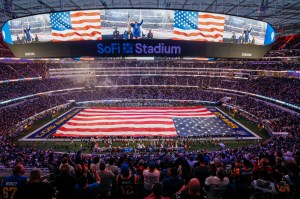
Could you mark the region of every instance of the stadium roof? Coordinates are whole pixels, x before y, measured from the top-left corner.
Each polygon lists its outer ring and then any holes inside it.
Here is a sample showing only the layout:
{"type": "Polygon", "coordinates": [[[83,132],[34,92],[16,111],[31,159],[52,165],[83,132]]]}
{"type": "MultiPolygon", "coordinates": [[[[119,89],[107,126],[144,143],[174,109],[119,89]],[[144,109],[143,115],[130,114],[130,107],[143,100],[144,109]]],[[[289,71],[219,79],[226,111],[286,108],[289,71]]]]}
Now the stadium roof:
{"type": "Polygon", "coordinates": [[[273,25],[277,32],[282,32],[285,34],[296,33],[300,33],[300,0],[0,0],[0,23],[2,24],[8,19],[53,11],[72,10],[84,9],[103,8],[156,8],[179,9],[187,9],[221,13],[253,18],[268,22],[273,25]]]}

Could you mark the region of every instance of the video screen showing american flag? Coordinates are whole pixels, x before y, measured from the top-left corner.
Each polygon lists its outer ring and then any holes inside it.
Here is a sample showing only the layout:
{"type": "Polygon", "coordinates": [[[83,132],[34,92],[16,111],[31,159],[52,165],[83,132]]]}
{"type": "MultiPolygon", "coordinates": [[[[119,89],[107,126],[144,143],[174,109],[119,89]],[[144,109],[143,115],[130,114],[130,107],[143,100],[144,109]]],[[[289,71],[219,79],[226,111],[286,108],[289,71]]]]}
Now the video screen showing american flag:
{"type": "Polygon", "coordinates": [[[14,44],[23,44],[45,42],[58,42],[71,41],[94,40],[102,40],[100,10],[88,10],[84,11],[75,11],[57,12],[53,13],[34,16],[26,17],[10,21],[10,28],[12,35],[12,40],[14,44]]]}
{"type": "Polygon", "coordinates": [[[205,41],[210,42],[223,42],[224,25],[225,19],[225,15],[206,13],[190,11],[185,11],[177,10],[175,11],[174,30],[174,38],[172,39],[179,40],[205,41]]]}
{"type": "Polygon", "coordinates": [[[88,10],[57,12],[25,17],[8,21],[9,25],[9,31],[6,35],[10,35],[13,44],[23,44],[43,42],[60,42],[90,40],[115,40],[148,39],[179,40],[209,42],[218,42],[240,44],[264,45],[267,23],[260,21],[239,17],[213,13],[181,10],[137,9],[102,9],[100,10],[88,10]]]}
{"type": "Polygon", "coordinates": [[[77,11],[65,12],[51,13],[50,16],[52,39],[53,42],[69,41],[90,40],[102,40],[101,30],[101,26],[100,11],[98,10],[92,10],[88,11],[77,11]]]}

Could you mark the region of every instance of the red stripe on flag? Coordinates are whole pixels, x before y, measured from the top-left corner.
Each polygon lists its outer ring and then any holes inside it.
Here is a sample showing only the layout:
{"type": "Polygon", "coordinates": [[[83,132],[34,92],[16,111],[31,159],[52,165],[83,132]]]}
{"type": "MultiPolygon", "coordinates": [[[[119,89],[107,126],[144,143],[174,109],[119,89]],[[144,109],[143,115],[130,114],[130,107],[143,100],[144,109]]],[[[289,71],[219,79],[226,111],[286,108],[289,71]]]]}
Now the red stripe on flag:
{"type": "Polygon", "coordinates": [[[174,128],[138,128],[127,127],[117,128],[96,128],[92,129],[80,128],[67,128],[62,126],[62,127],[59,128],[60,131],[73,132],[109,132],[120,132],[124,131],[129,132],[127,131],[137,132],[141,132],[145,131],[150,132],[161,132],[165,131],[169,132],[172,131],[176,132],[175,126],[174,128]]]}
{"type": "Polygon", "coordinates": [[[112,125],[129,124],[134,124],[138,125],[149,124],[163,124],[170,125],[174,124],[171,119],[170,122],[166,121],[161,121],[157,120],[159,121],[128,121],[112,122],[99,122],[83,123],[69,122],[65,123],[72,126],[87,126],[104,125],[112,125]]]}
{"type": "MultiPolygon", "coordinates": [[[[57,137],[67,137],[65,136],[70,137],[91,137],[91,135],[86,134],[86,135],[84,134],[80,135],[76,134],[72,134],[72,133],[65,135],[67,134],[57,133],[52,136],[57,137]]],[[[135,133],[131,134],[122,134],[122,136],[127,137],[133,137],[131,136],[140,137],[153,137],[154,135],[149,133],[150,134],[144,134],[135,133]]],[[[154,134],[156,135],[154,136],[167,137],[176,137],[177,135],[176,133],[172,134],[168,134],[168,135],[162,133],[160,134],[154,134]]],[[[93,137],[106,137],[115,136],[113,135],[104,135],[98,134],[100,135],[92,136],[93,137]]]]}

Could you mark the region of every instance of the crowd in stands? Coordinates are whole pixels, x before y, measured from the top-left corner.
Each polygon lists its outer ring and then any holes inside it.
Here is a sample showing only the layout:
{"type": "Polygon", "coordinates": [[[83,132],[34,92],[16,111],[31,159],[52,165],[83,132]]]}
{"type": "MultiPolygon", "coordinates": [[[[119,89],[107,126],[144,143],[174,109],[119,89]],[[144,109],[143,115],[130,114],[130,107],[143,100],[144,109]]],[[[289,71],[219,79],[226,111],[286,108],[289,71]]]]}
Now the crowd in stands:
{"type": "MultiPolygon", "coordinates": [[[[300,198],[300,178],[299,174],[300,164],[300,120],[298,116],[286,112],[246,95],[237,95],[221,92],[212,92],[206,89],[210,87],[218,87],[254,93],[282,100],[300,106],[299,80],[293,79],[268,77],[244,80],[237,80],[221,78],[195,77],[152,77],[148,78],[134,77],[120,77],[96,78],[96,82],[89,86],[83,81],[75,81],[71,79],[48,79],[48,68],[67,68],[75,64],[47,63],[40,67],[40,63],[28,62],[30,63],[2,63],[0,70],[0,80],[4,80],[31,77],[42,77],[46,79],[40,80],[5,83],[0,84],[0,101],[51,90],[79,87],[91,87],[86,90],[41,96],[28,99],[0,108],[0,168],[12,168],[12,176],[5,177],[1,183],[1,190],[2,198],[50,198],[55,197],[59,199],[78,198],[108,199],[112,198],[181,199],[191,198],[196,199],[246,198],[257,199],[261,198],[288,199],[300,198]],[[49,108],[66,103],[70,100],[81,101],[108,99],[169,99],[217,101],[227,96],[231,96],[229,104],[254,114],[260,121],[268,124],[273,131],[285,131],[290,133],[287,137],[272,137],[268,142],[232,149],[224,148],[214,151],[172,151],[160,150],[152,152],[148,151],[140,151],[135,147],[131,153],[126,152],[92,153],[86,154],[82,151],[71,151],[67,154],[56,152],[52,149],[43,150],[33,146],[21,146],[12,141],[17,134],[12,130],[22,121],[49,108]],[[181,85],[181,88],[172,87],[160,88],[154,87],[128,88],[93,88],[102,85],[109,86],[120,85],[181,85]],[[33,169],[28,179],[24,175],[24,168],[48,168],[51,174],[46,181],[39,169],[33,169]],[[199,88],[188,88],[188,86],[199,86],[199,88]]],[[[139,62],[127,62],[123,63],[110,63],[106,68],[146,67],[187,68],[221,68],[279,70],[299,70],[299,64],[276,62],[265,63],[253,62],[195,63],[139,62]]],[[[200,145],[199,141],[195,139],[184,140],[184,145],[200,145]]],[[[290,46],[297,46],[297,43],[288,42],[290,46]]],[[[86,63],[82,63],[77,66],[82,67],[86,63]]],[[[85,147],[89,147],[90,143],[86,143],[85,147]]]]}
{"type": "Polygon", "coordinates": [[[0,96],[0,101],[3,101],[23,96],[40,93],[41,92],[45,92],[55,90],[66,89],[71,88],[75,88],[79,86],[84,86],[81,84],[76,84],[68,79],[54,80],[56,79],[43,79],[43,80],[21,81],[17,82],[13,82],[0,84],[1,95],[0,96]]]}
{"type": "Polygon", "coordinates": [[[162,67],[162,69],[166,70],[170,69],[183,68],[183,69],[188,68],[188,69],[192,68],[196,69],[201,68],[230,69],[238,69],[261,70],[276,70],[274,71],[283,70],[299,70],[299,64],[290,62],[282,62],[282,60],[276,61],[269,61],[267,60],[263,61],[259,61],[255,60],[249,61],[244,60],[236,61],[231,60],[229,61],[221,61],[213,62],[209,61],[207,62],[183,61],[185,60],[179,61],[168,60],[166,61],[118,61],[90,62],[86,63],[85,61],[73,63],[47,63],[47,67],[50,69],[61,68],[88,68],[86,67],[95,68],[113,69],[118,68],[125,70],[136,69],[141,67],[146,69],[149,68],[155,68],[162,67]]]}
{"type": "Polygon", "coordinates": [[[0,36],[0,57],[14,57],[13,53],[8,49],[6,45],[3,41],[2,37],[2,33],[0,36]]]}
{"type": "Polygon", "coordinates": [[[259,121],[257,122],[261,122],[269,125],[270,128],[275,132],[286,132],[284,131],[290,132],[290,128],[292,128],[295,126],[299,126],[300,122],[300,118],[296,115],[291,113],[290,115],[286,112],[267,103],[263,101],[259,101],[259,100],[244,96],[245,97],[233,97],[229,104],[238,108],[249,112],[257,117],[259,121]]]}
{"type": "MultiPolygon", "coordinates": [[[[229,61],[207,62],[179,61],[155,61],[151,62],[147,61],[103,61],[94,62],[74,61],[70,60],[63,62],[57,62],[53,61],[49,62],[24,60],[22,62],[10,61],[2,61],[0,64],[0,80],[5,80],[22,78],[33,77],[49,77],[49,71],[56,69],[69,69],[69,71],[73,72],[75,68],[88,68],[95,69],[96,75],[100,75],[104,71],[111,71],[111,73],[123,71],[121,73],[139,72],[152,73],[156,71],[159,75],[163,71],[171,73],[179,71],[184,71],[197,74],[198,72],[205,71],[220,71],[230,69],[234,69],[241,70],[241,72],[256,74],[258,70],[287,71],[285,70],[299,70],[300,68],[299,64],[290,62],[274,61],[229,61]],[[242,71],[246,69],[252,71],[242,71]]],[[[269,56],[273,56],[272,52],[269,56]]],[[[293,51],[286,51],[289,52],[295,52],[293,51]]]]}
{"type": "Polygon", "coordinates": [[[300,47],[300,34],[296,34],[294,35],[290,35],[279,37],[277,37],[275,42],[272,47],[272,50],[276,50],[291,49],[299,49],[300,47]]]}
{"type": "Polygon", "coordinates": [[[51,198],[55,194],[57,198],[169,198],[206,198],[210,199],[229,198],[250,198],[257,199],[262,197],[279,199],[283,198],[290,199],[299,198],[300,184],[299,168],[300,160],[299,143],[300,139],[298,126],[288,137],[273,137],[269,142],[235,149],[223,149],[215,151],[208,151],[160,152],[142,152],[134,151],[129,153],[123,152],[96,154],[85,154],[81,151],[64,154],[55,152],[51,150],[44,151],[33,147],[24,147],[13,144],[2,138],[1,143],[1,165],[13,167],[13,176],[5,177],[1,185],[3,194],[11,195],[15,189],[15,198],[21,198],[26,195],[31,198],[51,198]],[[32,169],[28,180],[23,176],[25,167],[48,167],[51,174],[45,181],[39,169],[32,169]]]}
{"type": "Polygon", "coordinates": [[[31,62],[27,61],[27,62],[18,63],[12,62],[5,63],[1,63],[0,72],[0,80],[9,80],[23,78],[39,77],[43,77],[43,78],[47,76],[47,66],[37,62],[31,62]]]}
{"type": "MultiPolygon", "coordinates": [[[[295,79],[269,77],[251,78],[247,80],[241,80],[224,78],[194,77],[187,77],[181,76],[179,77],[175,76],[142,77],[136,76],[128,77],[124,76],[114,77],[97,77],[91,85],[87,85],[86,79],[77,77],[72,79],[66,78],[55,79],[53,78],[45,78],[42,80],[37,80],[14,82],[4,83],[0,84],[1,93],[0,97],[0,101],[10,100],[15,98],[37,93],[55,90],[80,87],[84,87],[105,86],[109,88],[98,88],[80,92],[70,92],[62,95],[67,100],[85,101],[111,99],[171,99],[192,100],[217,101],[226,96],[230,95],[230,93],[219,93],[202,90],[211,87],[216,87],[240,91],[244,91],[269,97],[291,103],[296,105],[300,104],[299,90],[300,84],[299,80],[295,79]],[[156,85],[173,85],[172,88],[155,87],[139,88],[113,88],[110,86],[119,86],[121,85],[129,86],[156,85]],[[188,88],[188,86],[198,86],[199,88],[188,88]],[[176,85],[182,87],[176,89],[176,85]]],[[[266,119],[275,121],[270,125],[273,130],[280,130],[287,123],[295,120],[288,117],[283,117],[284,113],[265,105],[257,105],[251,103],[245,102],[240,98],[237,103],[244,109],[257,116],[262,120],[266,119]],[[260,116],[260,112],[264,112],[264,116],[260,116]],[[248,107],[247,104],[253,104],[248,107]]],[[[24,118],[22,114],[18,117],[6,113],[7,117],[16,118],[4,126],[12,126],[24,118]]],[[[39,72],[30,66],[30,70],[28,68],[24,71],[31,71],[41,73],[45,72],[42,68],[39,72]]],[[[23,76],[31,76],[32,72],[22,72],[23,76]]],[[[22,67],[11,67],[17,71],[21,71],[22,67]]],[[[1,123],[8,121],[3,119],[1,123]]],[[[184,67],[185,65],[180,64],[180,67],[184,67]]],[[[150,64],[144,67],[150,67],[150,64]]],[[[2,111],[7,109],[3,107],[2,111]]],[[[171,66],[167,66],[169,69],[171,66]]]]}
{"type": "Polygon", "coordinates": [[[66,99],[60,96],[41,96],[33,99],[23,101],[19,103],[8,106],[0,109],[0,135],[8,135],[15,136],[14,133],[15,128],[19,122],[21,122],[26,119],[36,114],[53,107],[63,104],[67,103],[66,99]]]}
{"type": "Polygon", "coordinates": [[[300,81],[297,79],[278,78],[268,77],[252,79],[246,81],[240,80],[242,81],[228,81],[214,78],[214,81],[210,81],[209,87],[216,87],[230,89],[247,92],[261,95],[284,101],[290,103],[298,105],[300,104],[299,92],[298,88],[300,87],[300,81]]]}
{"type": "MultiPolygon", "coordinates": [[[[56,79],[48,79],[29,81],[12,82],[0,84],[1,93],[0,100],[2,101],[36,93],[70,88],[104,86],[108,87],[115,86],[131,86],[156,85],[189,86],[196,86],[202,88],[216,87],[221,88],[247,92],[265,96],[276,99],[296,105],[300,105],[299,91],[300,83],[298,79],[267,77],[253,78],[245,80],[223,78],[217,77],[212,78],[206,77],[191,77],[179,76],[179,77],[175,76],[142,77],[136,76],[126,77],[128,76],[112,77],[99,77],[88,83],[83,77],[81,82],[80,78],[70,79],[66,78],[56,79]]],[[[197,93],[196,93],[191,95],[192,97],[183,95],[175,98],[178,99],[201,99],[197,93]]],[[[150,95],[158,95],[159,93],[152,90],[150,95]]],[[[127,97],[129,94],[125,92],[125,96],[120,95],[119,98],[127,97]]],[[[111,93],[114,93],[114,89],[111,89],[111,93]]],[[[173,92],[171,88],[169,92],[173,92]]],[[[187,92],[189,92],[187,88],[187,92]]]]}
{"type": "Polygon", "coordinates": [[[272,57],[299,57],[300,55],[300,49],[286,49],[282,50],[276,50],[270,51],[264,56],[269,58],[272,57]]]}
{"type": "Polygon", "coordinates": [[[115,99],[123,99],[140,100],[144,99],[179,100],[198,100],[216,102],[225,97],[230,96],[232,99],[228,103],[252,114],[258,118],[257,122],[262,122],[269,125],[272,131],[285,131],[289,132],[288,128],[291,126],[295,126],[300,125],[300,120],[298,116],[288,113],[265,103],[265,102],[256,100],[244,95],[231,95],[230,93],[216,92],[212,92],[209,90],[203,90],[196,88],[156,88],[151,87],[147,88],[103,88],[69,92],[66,92],[58,94],[53,94],[50,96],[42,96],[37,98],[21,101],[20,104],[4,107],[0,109],[0,124],[2,127],[2,133],[11,131],[9,130],[23,120],[39,112],[58,105],[66,103],[71,100],[75,100],[76,102],[100,100],[115,99]]]}

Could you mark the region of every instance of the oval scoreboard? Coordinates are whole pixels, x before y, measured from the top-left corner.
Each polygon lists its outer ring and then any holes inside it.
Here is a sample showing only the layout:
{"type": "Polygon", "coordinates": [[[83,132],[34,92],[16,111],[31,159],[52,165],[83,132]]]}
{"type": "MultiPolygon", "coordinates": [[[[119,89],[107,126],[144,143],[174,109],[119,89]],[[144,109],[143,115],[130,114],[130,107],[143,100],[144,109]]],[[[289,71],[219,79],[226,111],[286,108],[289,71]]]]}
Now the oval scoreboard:
{"type": "Polygon", "coordinates": [[[2,28],[2,37],[14,54],[18,57],[79,57],[84,56],[107,57],[134,56],[146,56],[195,57],[215,57],[258,58],[262,57],[269,48],[275,39],[275,31],[268,23],[252,19],[245,18],[220,14],[184,10],[118,9],[102,9],[98,10],[86,10],[58,12],[29,16],[10,20],[5,23],[2,28]]]}

